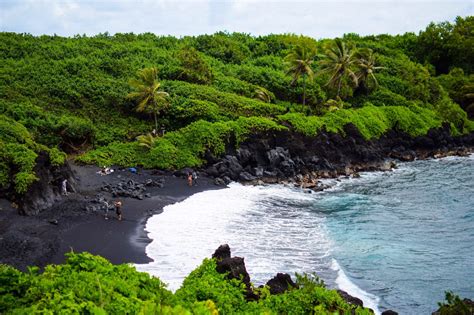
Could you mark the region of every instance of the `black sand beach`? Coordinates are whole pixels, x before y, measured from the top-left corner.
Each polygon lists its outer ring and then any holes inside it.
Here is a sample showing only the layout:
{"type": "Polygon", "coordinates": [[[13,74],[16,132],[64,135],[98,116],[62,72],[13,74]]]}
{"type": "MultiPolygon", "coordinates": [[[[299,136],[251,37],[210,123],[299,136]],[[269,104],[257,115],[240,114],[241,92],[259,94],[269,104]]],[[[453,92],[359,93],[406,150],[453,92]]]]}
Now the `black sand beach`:
{"type": "Polygon", "coordinates": [[[28,266],[34,265],[42,267],[51,263],[62,263],[65,259],[64,254],[71,251],[78,252],[85,251],[105,257],[114,263],[145,263],[150,261],[145,252],[146,245],[150,242],[144,229],[147,219],[152,215],[162,212],[164,206],[181,201],[195,193],[211,189],[219,189],[209,178],[200,177],[196,186],[188,187],[185,176],[175,176],[169,173],[154,172],[147,170],[134,174],[127,170],[117,170],[113,173],[105,176],[97,174],[99,168],[91,166],[72,166],[78,182],[75,192],[65,196],[49,209],[42,212],[37,216],[20,216],[8,201],[0,198],[0,262],[12,265],[23,270],[28,266]],[[113,198],[110,192],[103,192],[102,187],[107,184],[113,185],[131,180],[139,184],[151,179],[163,181],[163,187],[147,187],[146,192],[150,196],[142,200],[126,197],[113,198]],[[105,210],[86,210],[87,206],[99,193],[110,201],[121,199],[123,203],[123,220],[119,221],[113,210],[108,212],[108,220],[104,219],[105,210]]]}

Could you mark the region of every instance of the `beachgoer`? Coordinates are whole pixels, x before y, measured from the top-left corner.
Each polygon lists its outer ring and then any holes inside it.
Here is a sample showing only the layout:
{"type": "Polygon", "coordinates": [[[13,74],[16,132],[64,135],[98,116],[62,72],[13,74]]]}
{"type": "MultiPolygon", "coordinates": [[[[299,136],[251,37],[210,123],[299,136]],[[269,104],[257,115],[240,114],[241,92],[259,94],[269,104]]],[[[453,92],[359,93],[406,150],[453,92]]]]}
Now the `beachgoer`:
{"type": "Polygon", "coordinates": [[[188,181],[188,186],[190,186],[190,188],[193,184],[193,177],[191,172],[189,172],[188,175],[187,179],[188,181]]]}
{"type": "Polygon", "coordinates": [[[61,187],[62,195],[68,196],[66,195],[68,195],[67,188],[67,179],[64,179],[61,183],[61,187]]]}
{"type": "Polygon", "coordinates": [[[161,136],[164,136],[165,132],[165,127],[163,126],[161,126],[161,136]]]}
{"type": "Polygon", "coordinates": [[[155,138],[157,135],[157,130],[155,129],[152,130],[152,134],[155,138]]]}
{"type": "Polygon", "coordinates": [[[105,199],[104,198],[103,202],[105,209],[105,220],[109,220],[108,219],[109,204],[108,201],[105,199]]]}
{"type": "Polygon", "coordinates": [[[192,173],[192,177],[193,183],[196,187],[197,185],[197,180],[198,176],[196,172],[194,170],[192,173]]]}
{"type": "Polygon", "coordinates": [[[122,219],[122,201],[120,200],[116,201],[115,200],[114,204],[117,216],[119,221],[123,220],[122,219]]]}

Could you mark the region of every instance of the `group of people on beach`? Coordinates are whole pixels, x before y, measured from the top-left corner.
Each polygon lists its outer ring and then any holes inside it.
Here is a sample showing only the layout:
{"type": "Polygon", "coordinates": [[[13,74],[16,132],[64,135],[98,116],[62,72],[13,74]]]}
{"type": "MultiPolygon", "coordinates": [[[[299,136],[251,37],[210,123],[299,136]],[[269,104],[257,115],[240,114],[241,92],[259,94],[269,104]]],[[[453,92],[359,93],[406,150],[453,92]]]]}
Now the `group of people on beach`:
{"type": "MultiPolygon", "coordinates": [[[[122,219],[122,206],[123,204],[121,200],[117,200],[113,203],[117,218],[120,222],[122,219]]],[[[105,220],[107,220],[109,219],[108,214],[110,207],[109,202],[104,198],[102,201],[103,205],[105,209],[105,220]]]]}
{"type": "MultiPolygon", "coordinates": [[[[197,172],[193,170],[187,173],[187,181],[189,187],[197,186],[197,181],[198,177],[197,172]]],[[[122,209],[123,203],[120,199],[113,202],[113,204],[118,221],[122,221],[122,209]]],[[[68,187],[68,180],[64,178],[61,182],[61,194],[67,196],[68,192],[67,185],[68,187]]],[[[101,170],[96,172],[102,176],[107,175],[113,172],[112,169],[104,166],[101,170]]],[[[104,198],[102,202],[105,209],[105,219],[107,220],[109,219],[108,214],[110,206],[108,201],[104,198]]]]}

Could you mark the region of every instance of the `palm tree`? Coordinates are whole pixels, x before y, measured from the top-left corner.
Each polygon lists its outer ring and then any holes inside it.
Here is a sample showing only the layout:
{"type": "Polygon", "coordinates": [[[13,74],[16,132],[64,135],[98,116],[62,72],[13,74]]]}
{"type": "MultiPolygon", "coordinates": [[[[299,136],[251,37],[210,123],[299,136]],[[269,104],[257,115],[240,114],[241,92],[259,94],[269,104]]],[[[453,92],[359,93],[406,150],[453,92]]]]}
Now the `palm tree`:
{"type": "Polygon", "coordinates": [[[141,135],[137,137],[137,140],[140,146],[142,146],[148,149],[150,149],[154,146],[156,139],[151,133],[149,133],[145,135],[141,135]]]}
{"type": "Polygon", "coordinates": [[[315,57],[315,49],[311,48],[307,45],[300,44],[294,47],[292,51],[285,57],[285,62],[288,68],[286,73],[292,76],[293,80],[292,80],[291,84],[294,84],[302,75],[303,79],[303,105],[305,105],[306,91],[306,76],[311,80],[313,79],[314,73],[311,67],[315,57]]]}
{"type": "Polygon", "coordinates": [[[358,51],[356,64],[358,68],[356,73],[360,89],[368,93],[370,87],[377,88],[378,86],[378,82],[375,76],[375,71],[377,70],[384,69],[384,67],[376,66],[376,57],[371,49],[362,49],[358,51]]]}
{"type": "Polygon", "coordinates": [[[271,93],[266,89],[262,87],[259,87],[255,89],[255,94],[254,98],[266,103],[270,103],[272,98],[271,93]]]}
{"type": "Polygon", "coordinates": [[[336,97],[339,97],[343,80],[347,77],[351,80],[354,85],[358,86],[358,80],[357,76],[352,69],[356,61],[354,47],[351,45],[347,45],[341,40],[338,37],[331,46],[326,49],[322,60],[320,60],[319,64],[321,68],[321,73],[327,73],[331,76],[327,84],[337,89],[337,93],[336,97]]]}
{"type": "Polygon", "coordinates": [[[136,90],[127,94],[127,98],[132,99],[138,102],[138,104],[135,110],[138,112],[152,112],[154,116],[155,126],[155,130],[158,130],[157,115],[163,110],[167,108],[169,104],[167,98],[169,94],[160,90],[161,84],[158,82],[157,77],[158,70],[155,68],[144,68],[138,72],[138,79],[132,79],[129,84],[136,90]]]}

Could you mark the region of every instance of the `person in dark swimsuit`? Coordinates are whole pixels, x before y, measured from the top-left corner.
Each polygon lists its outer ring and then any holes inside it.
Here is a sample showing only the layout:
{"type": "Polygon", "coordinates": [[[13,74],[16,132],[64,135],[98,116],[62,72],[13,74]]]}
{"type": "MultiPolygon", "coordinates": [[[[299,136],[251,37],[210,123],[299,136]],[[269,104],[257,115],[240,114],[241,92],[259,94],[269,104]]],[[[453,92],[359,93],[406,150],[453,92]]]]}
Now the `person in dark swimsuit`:
{"type": "Polygon", "coordinates": [[[122,201],[120,200],[116,201],[115,200],[114,204],[117,216],[119,221],[123,220],[122,219],[122,201]]]}

